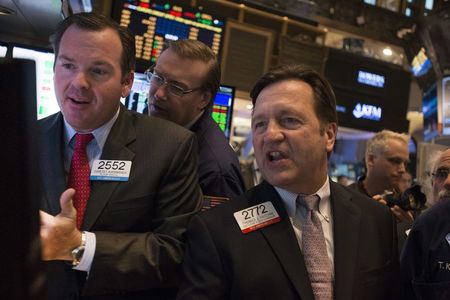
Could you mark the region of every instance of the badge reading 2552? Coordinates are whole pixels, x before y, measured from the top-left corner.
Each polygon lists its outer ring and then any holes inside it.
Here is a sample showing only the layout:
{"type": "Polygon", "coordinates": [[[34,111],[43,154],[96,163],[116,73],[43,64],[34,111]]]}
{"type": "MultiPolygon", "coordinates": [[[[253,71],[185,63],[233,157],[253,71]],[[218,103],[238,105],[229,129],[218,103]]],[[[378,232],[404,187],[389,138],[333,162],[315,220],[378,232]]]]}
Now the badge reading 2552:
{"type": "Polygon", "coordinates": [[[269,201],[256,205],[234,213],[234,216],[243,234],[245,234],[267,226],[280,221],[280,218],[272,203],[269,201]]]}
{"type": "Polygon", "coordinates": [[[131,161],[113,160],[94,160],[90,176],[90,180],[118,181],[128,181],[132,162],[131,161]]]}

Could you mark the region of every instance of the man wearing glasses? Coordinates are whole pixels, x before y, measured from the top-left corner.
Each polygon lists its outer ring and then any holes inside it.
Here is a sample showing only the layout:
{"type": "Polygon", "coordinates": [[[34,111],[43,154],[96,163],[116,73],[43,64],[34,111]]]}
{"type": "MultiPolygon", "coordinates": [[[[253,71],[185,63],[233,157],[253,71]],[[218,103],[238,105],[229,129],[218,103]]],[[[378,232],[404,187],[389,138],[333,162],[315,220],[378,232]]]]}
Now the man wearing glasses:
{"type": "Polygon", "coordinates": [[[154,67],[146,72],[150,85],[148,115],[166,119],[191,130],[195,133],[199,144],[198,163],[199,182],[205,198],[204,204],[205,208],[242,194],[245,190],[244,182],[240,170],[239,162],[236,155],[218,126],[211,117],[211,111],[213,104],[213,99],[220,85],[220,67],[214,52],[207,46],[199,41],[189,40],[178,40],[170,43],[161,53],[154,67]]]}
{"type": "Polygon", "coordinates": [[[433,192],[433,200],[435,205],[418,217],[413,226],[407,239],[404,250],[401,257],[401,264],[404,292],[404,299],[450,299],[450,222],[449,218],[450,214],[450,148],[445,151],[438,153],[438,157],[432,171],[431,183],[433,192]]]}

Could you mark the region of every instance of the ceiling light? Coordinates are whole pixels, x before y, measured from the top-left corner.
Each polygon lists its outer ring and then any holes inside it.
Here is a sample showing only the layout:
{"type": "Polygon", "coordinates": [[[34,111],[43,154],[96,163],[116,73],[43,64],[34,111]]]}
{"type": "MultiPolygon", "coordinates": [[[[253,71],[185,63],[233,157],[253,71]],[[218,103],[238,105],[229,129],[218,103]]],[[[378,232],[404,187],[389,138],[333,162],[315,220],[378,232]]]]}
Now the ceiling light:
{"type": "Polygon", "coordinates": [[[247,104],[246,107],[249,111],[250,110],[253,108],[253,105],[251,104],[247,104]]]}
{"type": "Polygon", "coordinates": [[[16,12],[13,10],[9,8],[2,6],[0,6],[0,16],[7,15],[16,15],[16,12]]]}
{"type": "Polygon", "coordinates": [[[391,49],[392,48],[387,47],[383,49],[383,54],[386,56],[391,56],[393,53],[391,49]]]}

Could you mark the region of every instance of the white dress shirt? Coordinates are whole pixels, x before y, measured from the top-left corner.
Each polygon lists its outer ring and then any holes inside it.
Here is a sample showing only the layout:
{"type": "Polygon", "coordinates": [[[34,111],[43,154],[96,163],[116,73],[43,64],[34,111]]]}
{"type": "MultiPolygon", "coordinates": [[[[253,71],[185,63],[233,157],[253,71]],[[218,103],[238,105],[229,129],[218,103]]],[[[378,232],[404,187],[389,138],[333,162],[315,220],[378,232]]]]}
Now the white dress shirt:
{"type": "MultiPolygon", "coordinates": [[[[333,277],[334,279],[334,251],[333,228],[333,221],[330,200],[330,188],[329,177],[318,191],[312,194],[313,195],[317,194],[320,198],[318,205],[313,211],[318,217],[321,223],[324,235],[327,251],[331,266],[333,277]]],[[[275,187],[283,202],[286,209],[295,233],[300,249],[302,249],[302,231],[301,224],[306,215],[307,211],[303,206],[299,206],[300,212],[297,216],[296,211],[296,200],[299,195],[281,188],[275,187]]]]}

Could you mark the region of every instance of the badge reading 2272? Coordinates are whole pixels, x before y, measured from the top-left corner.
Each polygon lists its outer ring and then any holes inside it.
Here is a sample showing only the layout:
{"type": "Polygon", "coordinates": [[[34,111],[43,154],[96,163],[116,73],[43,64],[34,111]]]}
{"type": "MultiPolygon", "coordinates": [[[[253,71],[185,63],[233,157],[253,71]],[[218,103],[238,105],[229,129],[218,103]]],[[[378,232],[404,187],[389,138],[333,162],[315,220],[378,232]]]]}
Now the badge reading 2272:
{"type": "Polygon", "coordinates": [[[234,216],[243,234],[247,234],[248,233],[281,221],[280,218],[272,203],[269,201],[263,203],[256,205],[234,213],[234,216]]]}

